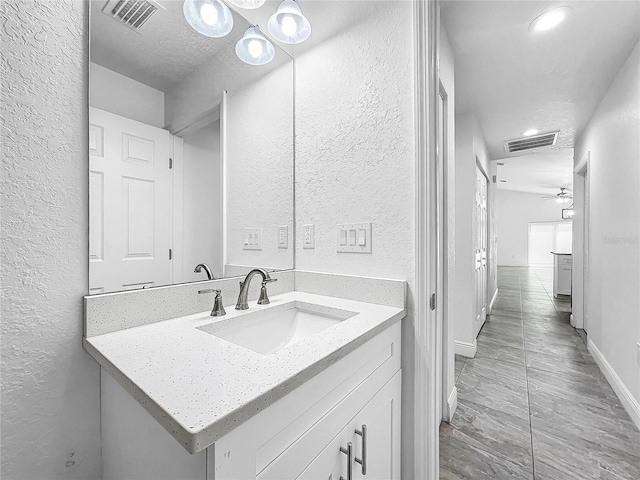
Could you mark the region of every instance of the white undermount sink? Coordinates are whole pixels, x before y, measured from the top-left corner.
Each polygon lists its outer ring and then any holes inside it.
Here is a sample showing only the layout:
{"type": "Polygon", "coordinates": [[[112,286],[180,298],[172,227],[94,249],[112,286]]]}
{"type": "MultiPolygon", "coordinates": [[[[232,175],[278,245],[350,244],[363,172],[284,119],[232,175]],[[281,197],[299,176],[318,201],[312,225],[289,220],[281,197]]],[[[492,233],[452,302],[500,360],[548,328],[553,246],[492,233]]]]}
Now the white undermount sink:
{"type": "Polygon", "coordinates": [[[303,302],[292,302],[276,306],[272,308],[250,313],[197,328],[207,333],[263,355],[272,354],[341,322],[353,316],[355,312],[326,307],[303,302]]]}

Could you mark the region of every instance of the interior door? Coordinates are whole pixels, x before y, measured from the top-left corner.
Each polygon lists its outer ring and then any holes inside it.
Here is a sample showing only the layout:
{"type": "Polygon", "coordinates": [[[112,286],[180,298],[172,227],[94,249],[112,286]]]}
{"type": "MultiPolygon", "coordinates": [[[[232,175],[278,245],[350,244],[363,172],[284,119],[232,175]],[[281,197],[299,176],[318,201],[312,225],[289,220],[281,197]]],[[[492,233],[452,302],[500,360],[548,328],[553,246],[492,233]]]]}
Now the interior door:
{"type": "Polygon", "coordinates": [[[487,311],[487,254],[488,232],[487,197],[487,179],[477,164],[476,167],[476,181],[475,204],[473,221],[474,233],[475,280],[475,310],[476,314],[475,325],[475,331],[476,335],[480,330],[486,319],[487,311]]]}
{"type": "Polygon", "coordinates": [[[90,294],[133,289],[171,283],[172,273],[170,254],[172,230],[172,177],[170,167],[171,137],[168,131],[154,127],[94,108],[90,108],[90,245],[90,294]]]}

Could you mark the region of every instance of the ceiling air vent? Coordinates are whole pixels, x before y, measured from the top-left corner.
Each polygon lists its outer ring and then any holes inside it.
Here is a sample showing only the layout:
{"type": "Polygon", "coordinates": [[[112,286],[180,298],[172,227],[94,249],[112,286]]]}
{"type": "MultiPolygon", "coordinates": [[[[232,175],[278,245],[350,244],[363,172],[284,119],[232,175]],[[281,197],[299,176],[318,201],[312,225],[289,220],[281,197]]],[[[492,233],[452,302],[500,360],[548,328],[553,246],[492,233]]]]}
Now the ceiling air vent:
{"type": "Polygon", "coordinates": [[[159,4],[153,1],[143,0],[109,0],[103,10],[103,12],[122,24],[134,30],[140,29],[153,14],[158,10],[159,4]]]}
{"type": "Polygon", "coordinates": [[[552,146],[556,144],[559,133],[559,131],[529,136],[503,142],[506,153],[512,153],[544,147],[552,146]]]}

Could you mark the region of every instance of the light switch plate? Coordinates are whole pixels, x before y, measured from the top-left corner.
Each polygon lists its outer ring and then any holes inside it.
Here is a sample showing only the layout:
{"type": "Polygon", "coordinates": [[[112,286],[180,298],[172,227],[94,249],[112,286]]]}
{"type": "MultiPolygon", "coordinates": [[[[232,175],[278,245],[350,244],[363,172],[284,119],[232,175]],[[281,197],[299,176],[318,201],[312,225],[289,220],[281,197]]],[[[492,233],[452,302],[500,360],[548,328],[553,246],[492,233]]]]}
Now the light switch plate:
{"type": "Polygon", "coordinates": [[[262,250],[262,228],[243,228],[243,250],[262,250]]]}
{"type": "Polygon", "coordinates": [[[288,247],[288,226],[284,225],[286,226],[279,226],[278,229],[278,248],[281,249],[287,249],[288,247]]]}
{"type": "Polygon", "coordinates": [[[307,224],[303,226],[303,249],[315,249],[315,233],[314,224],[307,224]]]}
{"type": "Polygon", "coordinates": [[[340,224],[336,226],[336,240],[337,252],[350,253],[372,253],[372,223],[360,223],[340,224]]]}

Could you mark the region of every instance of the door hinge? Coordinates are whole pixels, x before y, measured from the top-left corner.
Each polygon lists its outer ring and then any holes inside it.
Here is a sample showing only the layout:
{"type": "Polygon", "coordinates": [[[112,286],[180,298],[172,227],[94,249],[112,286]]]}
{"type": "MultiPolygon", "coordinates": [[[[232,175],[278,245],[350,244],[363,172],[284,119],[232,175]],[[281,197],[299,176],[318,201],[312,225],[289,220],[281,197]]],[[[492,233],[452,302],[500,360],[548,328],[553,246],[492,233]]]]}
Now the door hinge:
{"type": "Polygon", "coordinates": [[[435,310],[436,308],[436,295],[434,292],[431,296],[430,301],[430,308],[431,310],[435,310]]]}
{"type": "Polygon", "coordinates": [[[173,159],[171,158],[169,158],[169,169],[172,169],[173,167],[173,159]]]}
{"type": "Polygon", "coordinates": [[[172,249],[169,249],[169,260],[172,260],[172,249]]]}

